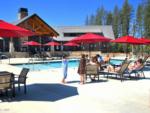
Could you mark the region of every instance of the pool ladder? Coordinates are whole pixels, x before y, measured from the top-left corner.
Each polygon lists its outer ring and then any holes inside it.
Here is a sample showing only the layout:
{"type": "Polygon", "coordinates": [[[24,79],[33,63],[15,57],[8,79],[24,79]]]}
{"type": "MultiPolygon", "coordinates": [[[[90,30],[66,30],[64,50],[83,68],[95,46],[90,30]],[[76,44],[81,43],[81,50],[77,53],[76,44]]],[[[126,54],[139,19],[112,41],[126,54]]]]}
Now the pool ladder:
{"type": "Polygon", "coordinates": [[[32,59],[29,59],[28,64],[32,64],[33,66],[32,70],[34,71],[34,59],[30,58],[32,59]]]}

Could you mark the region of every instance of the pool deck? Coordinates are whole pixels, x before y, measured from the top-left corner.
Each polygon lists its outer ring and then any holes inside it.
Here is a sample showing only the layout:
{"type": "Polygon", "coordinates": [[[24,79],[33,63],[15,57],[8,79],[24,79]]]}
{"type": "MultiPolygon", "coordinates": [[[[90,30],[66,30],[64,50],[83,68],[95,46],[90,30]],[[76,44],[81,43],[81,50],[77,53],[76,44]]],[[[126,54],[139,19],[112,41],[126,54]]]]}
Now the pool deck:
{"type": "MultiPolygon", "coordinates": [[[[145,71],[146,79],[132,80],[125,80],[123,83],[119,80],[109,78],[108,80],[102,76],[99,81],[95,82],[89,82],[83,85],[79,85],[79,76],[77,73],[77,68],[69,68],[68,73],[67,84],[61,84],[60,82],[62,77],[61,73],[61,69],[53,69],[38,71],[29,72],[27,82],[27,88],[28,90],[26,95],[23,94],[23,92],[18,92],[15,98],[10,102],[0,102],[0,113],[57,113],[149,113],[150,111],[150,67],[146,67],[145,71]]],[[[14,73],[19,74],[21,70],[20,68],[2,63],[4,64],[0,64],[0,71],[9,71],[14,73]]],[[[26,62],[28,59],[15,59],[11,59],[11,62],[26,62]]]]}

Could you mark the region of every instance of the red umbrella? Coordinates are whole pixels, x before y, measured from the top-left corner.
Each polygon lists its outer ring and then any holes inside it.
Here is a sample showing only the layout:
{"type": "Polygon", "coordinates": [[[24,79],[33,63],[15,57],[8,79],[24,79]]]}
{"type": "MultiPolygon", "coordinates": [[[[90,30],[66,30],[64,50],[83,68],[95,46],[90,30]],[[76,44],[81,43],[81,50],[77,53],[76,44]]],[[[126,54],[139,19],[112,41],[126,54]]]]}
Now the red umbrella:
{"type": "MultiPolygon", "coordinates": [[[[146,45],[150,44],[150,39],[148,39],[143,37],[138,39],[142,42],[144,42],[144,45],[146,45]]],[[[142,49],[142,53],[141,53],[143,57],[143,46],[141,47],[142,49]]]]}
{"type": "Polygon", "coordinates": [[[37,42],[33,41],[31,41],[23,43],[23,45],[34,46],[40,46],[41,44],[37,42]]]}
{"type": "Polygon", "coordinates": [[[140,40],[140,41],[145,43],[146,44],[150,44],[150,39],[147,39],[143,37],[138,39],[140,40]]]}
{"type": "MultiPolygon", "coordinates": [[[[142,44],[141,45],[145,43],[146,42],[143,42],[136,38],[132,36],[124,36],[122,37],[121,37],[111,41],[111,42],[120,43],[133,44],[137,44],[135,45],[140,44],[138,45],[142,44]]],[[[126,58],[127,56],[127,45],[126,47],[126,58]]]]}
{"type": "Polygon", "coordinates": [[[32,32],[23,28],[16,26],[12,24],[6,22],[2,20],[0,20],[0,36],[3,37],[9,38],[7,37],[11,38],[10,41],[10,46],[9,44],[10,48],[9,50],[10,52],[11,54],[14,50],[13,43],[12,42],[12,38],[15,38],[22,37],[35,35],[36,34],[32,32]]]}
{"type": "Polygon", "coordinates": [[[68,42],[63,45],[65,46],[78,46],[80,45],[72,42],[68,42]]]}
{"type": "MultiPolygon", "coordinates": [[[[88,44],[92,43],[103,42],[108,42],[112,39],[107,38],[103,36],[92,33],[87,33],[85,34],[84,34],[71,40],[70,41],[70,42],[81,43],[88,43],[88,44]]],[[[90,55],[90,45],[89,46],[89,57],[90,55]]]]}
{"type": "Polygon", "coordinates": [[[12,38],[16,37],[15,38],[20,37],[31,36],[36,34],[32,32],[23,28],[16,26],[12,24],[6,22],[2,20],[0,20],[0,36],[3,37],[14,37],[12,38]]]}
{"type": "Polygon", "coordinates": [[[47,46],[59,46],[60,44],[56,42],[50,42],[43,45],[47,46]]]}
{"type": "Polygon", "coordinates": [[[95,34],[91,33],[86,33],[88,34],[84,34],[71,40],[70,41],[70,42],[81,43],[90,43],[103,42],[108,42],[112,39],[106,38],[106,37],[95,34]]]}
{"type": "Polygon", "coordinates": [[[121,37],[111,41],[111,42],[120,43],[134,44],[143,44],[145,43],[136,38],[132,36],[124,36],[122,37],[121,37]]]}

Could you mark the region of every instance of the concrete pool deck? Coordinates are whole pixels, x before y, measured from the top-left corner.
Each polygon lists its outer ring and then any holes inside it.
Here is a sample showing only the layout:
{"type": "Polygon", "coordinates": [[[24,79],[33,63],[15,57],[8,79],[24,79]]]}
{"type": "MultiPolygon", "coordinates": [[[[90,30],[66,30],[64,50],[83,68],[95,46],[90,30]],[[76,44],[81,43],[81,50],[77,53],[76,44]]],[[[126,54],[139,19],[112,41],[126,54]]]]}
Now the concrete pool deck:
{"type": "MultiPolygon", "coordinates": [[[[27,88],[28,90],[26,95],[23,94],[23,92],[18,92],[15,98],[10,102],[0,102],[0,113],[57,113],[149,113],[150,111],[150,67],[146,67],[145,74],[147,79],[131,80],[125,80],[124,82],[120,82],[120,80],[112,79],[107,79],[102,76],[100,81],[94,82],[89,82],[84,85],[79,85],[79,76],[77,73],[77,68],[70,68],[68,71],[68,76],[67,81],[68,83],[64,85],[60,83],[62,77],[61,73],[61,69],[53,69],[38,71],[29,72],[27,82],[27,88]]],[[[21,69],[17,67],[4,64],[0,64],[0,70],[2,71],[6,70],[17,74],[20,73],[21,69]]]]}

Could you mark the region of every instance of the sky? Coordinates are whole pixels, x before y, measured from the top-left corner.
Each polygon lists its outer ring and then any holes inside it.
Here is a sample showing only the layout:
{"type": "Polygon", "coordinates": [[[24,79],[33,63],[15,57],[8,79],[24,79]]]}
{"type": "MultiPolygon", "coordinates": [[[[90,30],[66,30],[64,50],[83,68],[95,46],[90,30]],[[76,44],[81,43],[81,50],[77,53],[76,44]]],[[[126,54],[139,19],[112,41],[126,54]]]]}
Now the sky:
{"type": "MultiPolygon", "coordinates": [[[[99,7],[102,6],[107,10],[109,11],[113,10],[114,6],[116,5],[121,8],[124,1],[125,0],[0,0],[1,4],[0,11],[0,19],[4,20],[8,22],[13,22],[17,20],[17,16],[19,8],[27,8],[28,10],[29,15],[33,14],[34,13],[38,14],[44,21],[50,25],[55,26],[70,26],[74,25],[77,26],[84,25],[87,15],[89,15],[94,14],[99,7]]],[[[137,5],[143,0],[129,0],[129,3],[135,7],[136,9],[137,5]]]]}

